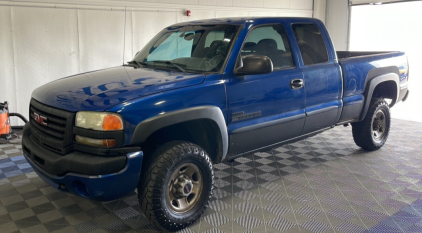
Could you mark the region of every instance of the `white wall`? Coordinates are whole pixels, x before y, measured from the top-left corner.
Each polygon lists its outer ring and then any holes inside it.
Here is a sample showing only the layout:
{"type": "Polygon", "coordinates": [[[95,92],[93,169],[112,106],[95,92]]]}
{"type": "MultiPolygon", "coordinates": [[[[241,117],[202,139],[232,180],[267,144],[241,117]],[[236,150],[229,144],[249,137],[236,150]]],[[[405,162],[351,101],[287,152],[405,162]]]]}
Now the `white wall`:
{"type": "Polygon", "coordinates": [[[319,19],[323,22],[325,23],[326,19],[326,18],[327,0],[314,0],[313,17],[319,19]]]}
{"type": "MultiPolygon", "coordinates": [[[[77,1],[63,0],[44,0],[40,3],[35,0],[0,1],[0,101],[9,100],[12,112],[20,112],[28,118],[28,107],[31,94],[34,89],[48,82],[67,76],[83,72],[120,65],[128,61],[157,33],[164,27],[174,23],[205,18],[247,16],[291,16],[312,17],[313,1],[309,0],[162,0],[136,1],[106,0],[81,0],[77,1]],[[187,18],[184,14],[187,8],[192,11],[192,16],[187,18]]],[[[12,118],[12,124],[18,124],[17,120],[12,118]]]]}
{"type": "Polygon", "coordinates": [[[410,95],[406,102],[397,104],[392,110],[392,117],[397,118],[422,122],[422,105],[421,103],[422,97],[422,30],[422,2],[418,2],[400,3],[381,5],[352,6],[352,13],[350,47],[351,50],[360,51],[405,51],[407,55],[410,66],[410,74],[409,83],[410,95]]]}
{"type": "Polygon", "coordinates": [[[341,51],[346,51],[348,48],[348,36],[349,28],[348,30],[349,20],[349,4],[348,0],[327,0],[326,17],[326,21],[325,23],[328,30],[335,46],[336,50],[341,51]]]}

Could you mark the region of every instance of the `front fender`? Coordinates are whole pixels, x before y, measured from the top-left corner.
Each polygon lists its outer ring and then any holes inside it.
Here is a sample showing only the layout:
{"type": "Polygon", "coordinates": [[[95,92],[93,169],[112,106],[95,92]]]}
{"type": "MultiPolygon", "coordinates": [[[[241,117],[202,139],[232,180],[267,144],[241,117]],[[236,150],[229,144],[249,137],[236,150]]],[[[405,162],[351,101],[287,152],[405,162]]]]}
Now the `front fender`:
{"type": "Polygon", "coordinates": [[[223,160],[227,155],[229,142],[227,128],[224,116],[222,112],[219,107],[213,106],[199,106],[170,112],[147,119],[139,123],[136,127],[132,136],[131,143],[133,145],[139,144],[145,142],[149,136],[158,130],[171,125],[188,121],[200,119],[208,119],[214,121],[218,126],[220,130],[222,141],[222,156],[223,160]]]}

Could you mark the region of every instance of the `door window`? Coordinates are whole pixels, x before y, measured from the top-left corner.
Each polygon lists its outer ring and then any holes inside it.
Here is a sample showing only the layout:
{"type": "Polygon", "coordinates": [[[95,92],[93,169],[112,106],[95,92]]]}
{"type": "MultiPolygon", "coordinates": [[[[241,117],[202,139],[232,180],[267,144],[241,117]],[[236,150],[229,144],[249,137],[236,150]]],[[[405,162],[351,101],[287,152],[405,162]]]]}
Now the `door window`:
{"type": "Polygon", "coordinates": [[[315,24],[294,24],[292,26],[302,57],[302,59],[305,65],[311,65],[323,63],[328,63],[328,55],[326,46],[320,30],[315,24]]]}
{"type": "Polygon", "coordinates": [[[276,25],[264,26],[258,27],[252,30],[249,34],[245,42],[241,51],[241,56],[261,55],[268,56],[272,61],[274,70],[288,68],[293,67],[293,61],[290,46],[286,32],[282,25],[278,24],[276,25]]]}

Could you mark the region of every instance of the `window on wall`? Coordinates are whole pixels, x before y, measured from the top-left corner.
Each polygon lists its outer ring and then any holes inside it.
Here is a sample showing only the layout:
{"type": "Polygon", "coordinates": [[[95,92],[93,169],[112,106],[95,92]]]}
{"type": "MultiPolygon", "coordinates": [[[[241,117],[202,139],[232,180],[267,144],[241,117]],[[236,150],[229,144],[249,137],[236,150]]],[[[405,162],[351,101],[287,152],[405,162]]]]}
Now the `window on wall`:
{"type": "Polygon", "coordinates": [[[273,63],[274,70],[288,68],[293,66],[293,61],[290,46],[287,35],[284,28],[280,23],[275,25],[263,26],[253,29],[249,34],[241,51],[241,56],[260,55],[268,56],[273,63]]]}
{"type": "Polygon", "coordinates": [[[312,65],[317,64],[324,63],[328,62],[328,55],[326,46],[320,30],[315,24],[294,24],[292,26],[296,39],[297,40],[302,57],[302,59],[305,65],[312,65]]]}

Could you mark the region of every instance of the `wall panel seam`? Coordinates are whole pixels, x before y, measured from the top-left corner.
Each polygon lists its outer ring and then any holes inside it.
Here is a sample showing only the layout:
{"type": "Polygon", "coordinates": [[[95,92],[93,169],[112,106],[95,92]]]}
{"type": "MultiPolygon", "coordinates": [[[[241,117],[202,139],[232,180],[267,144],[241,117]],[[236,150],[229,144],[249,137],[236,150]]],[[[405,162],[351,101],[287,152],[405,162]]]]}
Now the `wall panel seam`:
{"type": "Polygon", "coordinates": [[[18,88],[17,79],[17,75],[16,58],[16,54],[14,34],[15,34],[14,32],[13,15],[12,17],[13,11],[11,6],[10,9],[10,23],[11,33],[12,47],[13,61],[14,83],[15,103],[13,104],[17,105],[13,107],[17,110],[18,113],[18,101],[17,86],[18,88]]]}
{"type": "Polygon", "coordinates": [[[81,71],[82,64],[81,63],[81,57],[80,40],[80,36],[79,19],[79,11],[80,10],[76,9],[76,13],[77,27],[77,39],[78,45],[77,43],[78,55],[78,73],[82,72],[81,71]]]}
{"type": "Polygon", "coordinates": [[[134,14],[131,13],[131,29],[132,27],[131,34],[132,41],[131,46],[131,56],[132,58],[134,57],[133,53],[134,55],[134,50],[133,52],[134,46],[134,14]]]}
{"type": "Polygon", "coordinates": [[[124,21],[124,30],[123,45],[123,55],[122,62],[124,66],[125,56],[126,39],[126,32],[127,22],[126,24],[127,17],[126,12],[127,14],[126,10],[126,6],[125,8],[124,21]]]}

